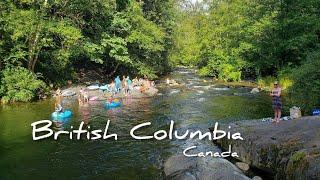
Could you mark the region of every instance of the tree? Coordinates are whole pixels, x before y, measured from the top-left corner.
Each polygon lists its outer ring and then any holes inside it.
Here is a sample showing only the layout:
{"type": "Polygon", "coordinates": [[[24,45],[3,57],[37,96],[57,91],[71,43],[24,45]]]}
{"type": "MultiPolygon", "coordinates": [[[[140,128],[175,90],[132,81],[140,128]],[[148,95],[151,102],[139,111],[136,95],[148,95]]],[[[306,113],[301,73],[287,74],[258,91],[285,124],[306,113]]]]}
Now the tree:
{"type": "MultiPolygon", "coordinates": [[[[82,36],[80,30],[71,25],[73,24],[67,19],[48,18],[44,11],[49,7],[46,0],[43,5],[40,5],[41,9],[27,8],[29,9],[21,9],[12,3],[4,17],[6,33],[10,34],[10,40],[12,45],[11,50],[5,60],[11,64],[26,64],[26,67],[34,73],[36,64],[43,53],[51,52],[54,60],[67,61],[71,53],[70,51],[71,47],[78,43],[82,36]]],[[[29,1],[28,6],[36,5],[30,2],[29,1]]]]}

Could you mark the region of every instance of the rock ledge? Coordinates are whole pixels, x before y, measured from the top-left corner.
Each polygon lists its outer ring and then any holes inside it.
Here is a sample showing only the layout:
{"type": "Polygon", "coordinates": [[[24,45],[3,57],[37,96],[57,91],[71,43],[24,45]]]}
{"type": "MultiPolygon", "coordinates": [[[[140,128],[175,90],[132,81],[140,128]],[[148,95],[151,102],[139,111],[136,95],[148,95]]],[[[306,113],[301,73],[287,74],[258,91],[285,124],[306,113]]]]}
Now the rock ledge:
{"type": "MultiPolygon", "coordinates": [[[[270,173],[274,174],[275,179],[306,179],[310,180],[315,179],[320,179],[320,117],[305,117],[288,121],[282,121],[278,124],[274,124],[269,122],[263,122],[260,120],[250,120],[237,122],[229,124],[233,132],[240,132],[245,141],[222,139],[215,142],[223,148],[227,149],[229,145],[232,145],[232,150],[238,153],[240,160],[252,166],[270,173]]],[[[225,129],[222,126],[221,129],[225,129]]]]}

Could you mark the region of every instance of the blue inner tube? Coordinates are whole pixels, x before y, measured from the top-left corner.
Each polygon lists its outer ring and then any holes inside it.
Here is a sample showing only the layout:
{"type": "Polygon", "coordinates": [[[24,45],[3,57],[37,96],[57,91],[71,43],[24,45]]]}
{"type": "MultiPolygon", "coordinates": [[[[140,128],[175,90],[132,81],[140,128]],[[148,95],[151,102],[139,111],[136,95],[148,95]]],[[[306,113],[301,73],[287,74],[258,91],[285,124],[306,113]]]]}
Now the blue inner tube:
{"type": "Polygon", "coordinates": [[[67,118],[70,118],[72,116],[72,112],[70,110],[66,110],[63,112],[53,112],[51,116],[54,120],[63,120],[67,118]]]}
{"type": "Polygon", "coordinates": [[[105,107],[108,108],[113,108],[120,107],[121,106],[121,102],[110,102],[112,103],[108,102],[106,104],[105,102],[105,107]]]}
{"type": "Polygon", "coordinates": [[[108,90],[108,88],[109,90],[108,85],[104,85],[106,86],[100,86],[99,89],[102,90],[108,90]]]}

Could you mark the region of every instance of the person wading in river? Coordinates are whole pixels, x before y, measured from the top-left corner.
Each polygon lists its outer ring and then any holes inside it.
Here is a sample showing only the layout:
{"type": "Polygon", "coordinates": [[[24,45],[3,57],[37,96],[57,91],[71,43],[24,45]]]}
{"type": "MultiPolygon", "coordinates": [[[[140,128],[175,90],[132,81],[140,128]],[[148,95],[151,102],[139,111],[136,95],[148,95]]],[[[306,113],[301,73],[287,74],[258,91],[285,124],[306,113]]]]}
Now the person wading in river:
{"type": "Polygon", "coordinates": [[[55,105],[55,111],[58,112],[63,112],[62,101],[62,93],[59,87],[56,92],[55,105]]]}
{"type": "Polygon", "coordinates": [[[281,96],[281,89],[278,84],[278,82],[274,82],[274,87],[271,92],[270,95],[273,99],[272,100],[272,106],[274,110],[274,115],[275,117],[273,121],[272,122],[280,123],[278,122],[280,122],[281,114],[282,105],[281,96]]]}

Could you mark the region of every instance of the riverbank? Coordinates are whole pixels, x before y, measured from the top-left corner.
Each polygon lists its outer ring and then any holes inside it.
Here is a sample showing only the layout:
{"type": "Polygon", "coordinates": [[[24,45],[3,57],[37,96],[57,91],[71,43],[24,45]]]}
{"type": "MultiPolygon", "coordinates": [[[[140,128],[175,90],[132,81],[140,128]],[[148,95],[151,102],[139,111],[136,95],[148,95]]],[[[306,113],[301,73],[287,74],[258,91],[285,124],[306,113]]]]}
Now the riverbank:
{"type": "Polygon", "coordinates": [[[247,80],[236,82],[238,81],[232,82],[227,82],[219,80],[213,80],[214,83],[218,85],[221,85],[234,88],[259,88],[259,87],[256,81],[252,80],[247,80]]]}
{"type": "Polygon", "coordinates": [[[269,122],[263,122],[260,120],[250,120],[231,123],[229,124],[234,132],[240,132],[244,138],[244,141],[236,141],[224,139],[214,142],[226,150],[231,143],[233,149],[231,149],[239,154],[239,160],[248,164],[252,167],[254,167],[274,175],[275,179],[320,179],[320,136],[319,132],[320,124],[320,117],[312,117],[303,117],[298,119],[287,121],[282,121],[278,124],[274,124],[269,122]]]}
{"type": "MultiPolygon", "coordinates": [[[[26,102],[26,103],[39,100],[47,99],[55,94],[55,90],[59,87],[61,88],[63,92],[67,92],[67,97],[75,95],[79,92],[81,88],[84,89],[88,86],[94,84],[105,84],[103,83],[112,81],[106,76],[104,72],[100,69],[91,70],[79,69],[79,71],[77,72],[74,80],[67,80],[62,87],[54,84],[49,84],[41,89],[37,91],[32,99],[25,101],[23,100],[2,102],[1,97],[0,98],[0,104],[8,104],[16,102],[26,102]]],[[[260,88],[256,81],[252,80],[246,80],[238,82],[228,82],[210,78],[204,78],[199,81],[207,84],[207,87],[212,86],[217,86],[225,88],[240,88],[255,89],[254,93],[259,92],[264,90],[264,88],[260,88]]],[[[134,98],[146,98],[156,96],[159,88],[165,88],[170,87],[175,88],[179,88],[187,86],[184,82],[174,83],[168,85],[165,80],[161,80],[166,77],[170,76],[170,72],[169,74],[163,76],[156,80],[157,82],[157,88],[152,88],[143,93],[138,90],[133,90],[131,97],[134,98]]],[[[96,100],[105,100],[112,95],[109,93],[103,93],[99,90],[90,90],[90,96],[99,98],[96,100]]],[[[115,98],[127,98],[123,93],[120,93],[115,96],[115,98]]],[[[197,70],[189,69],[192,73],[196,74],[197,70]]],[[[177,67],[176,69],[188,69],[187,67],[177,67]]],[[[171,80],[175,80],[174,76],[171,80]]]]}

